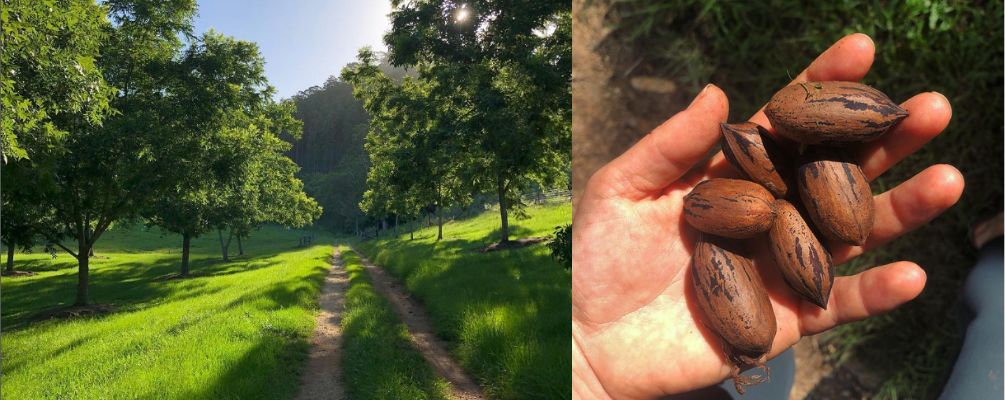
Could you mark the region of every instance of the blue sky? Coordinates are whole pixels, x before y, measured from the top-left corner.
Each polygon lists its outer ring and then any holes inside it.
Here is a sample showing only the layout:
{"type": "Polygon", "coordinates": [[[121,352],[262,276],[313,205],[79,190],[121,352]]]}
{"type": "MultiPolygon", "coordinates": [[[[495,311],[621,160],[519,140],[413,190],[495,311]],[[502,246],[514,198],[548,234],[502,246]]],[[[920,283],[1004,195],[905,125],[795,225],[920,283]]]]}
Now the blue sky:
{"type": "Polygon", "coordinates": [[[386,49],[381,39],[389,27],[390,0],[198,0],[199,13],[195,21],[195,33],[200,34],[212,28],[224,34],[243,40],[257,42],[266,61],[266,71],[270,84],[276,87],[278,98],[287,98],[299,91],[324,82],[329,76],[338,74],[343,66],[354,60],[358,49],[368,45],[377,50],[386,49]]]}

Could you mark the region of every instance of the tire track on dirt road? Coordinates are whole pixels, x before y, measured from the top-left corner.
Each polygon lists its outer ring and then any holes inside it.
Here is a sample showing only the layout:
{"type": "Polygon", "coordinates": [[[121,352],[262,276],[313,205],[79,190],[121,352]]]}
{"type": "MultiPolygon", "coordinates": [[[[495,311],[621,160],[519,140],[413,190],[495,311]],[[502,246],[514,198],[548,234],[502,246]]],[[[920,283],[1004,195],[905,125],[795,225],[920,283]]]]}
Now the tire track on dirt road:
{"type": "Polygon", "coordinates": [[[345,306],[345,296],[348,286],[348,277],[338,247],[334,247],[330,269],[323,286],[319,301],[320,311],[316,319],[316,327],[311,339],[311,349],[308,356],[308,364],[302,378],[298,400],[345,399],[341,370],[342,331],[341,322],[345,306]]]}
{"type": "Polygon", "coordinates": [[[480,388],[449,354],[444,343],[435,335],[434,330],[424,307],[408,294],[407,290],[402,287],[398,282],[381,268],[374,265],[358,251],[354,247],[353,250],[358,256],[369,274],[374,287],[391,305],[401,321],[405,323],[409,331],[411,340],[422,355],[438,374],[450,383],[451,397],[458,400],[481,400],[486,398],[480,388]]]}

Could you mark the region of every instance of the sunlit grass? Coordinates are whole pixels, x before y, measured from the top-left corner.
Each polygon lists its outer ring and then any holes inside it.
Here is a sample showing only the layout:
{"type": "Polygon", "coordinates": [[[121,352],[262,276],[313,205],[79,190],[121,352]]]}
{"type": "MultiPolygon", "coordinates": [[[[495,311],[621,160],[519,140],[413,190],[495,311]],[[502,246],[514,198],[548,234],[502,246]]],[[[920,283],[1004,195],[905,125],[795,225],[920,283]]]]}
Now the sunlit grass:
{"type": "Polygon", "coordinates": [[[245,244],[246,255],[227,263],[220,262],[216,237],[205,237],[193,242],[192,279],[160,279],[178,270],[180,238],[134,228],[112,231],[97,244],[98,257],[91,262],[91,302],[114,305],[114,312],[102,316],[71,319],[37,320],[39,313],[73,304],[77,268],[70,257],[62,254],[51,260],[48,254],[19,255],[16,268],[38,271],[38,276],[3,280],[2,397],[13,399],[59,398],[66,399],[158,398],[163,399],[262,399],[289,398],[296,393],[314,321],[319,290],[332,249],[328,238],[318,237],[311,248],[296,248],[298,233],[271,227],[255,233],[245,244]]]}
{"type": "Polygon", "coordinates": [[[408,330],[392,311],[387,301],[374,290],[369,277],[359,259],[352,251],[345,247],[339,247],[349,279],[349,288],[346,294],[346,307],[342,322],[344,341],[343,363],[346,392],[351,399],[446,399],[448,387],[446,381],[436,375],[410,342],[408,330]]]}
{"type": "MultiPolygon", "coordinates": [[[[571,289],[570,274],[557,263],[542,243],[517,250],[482,253],[476,251],[497,240],[498,213],[495,209],[474,218],[449,223],[444,226],[444,241],[435,241],[436,226],[419,230],[411,241],[407,232],[396,238],[365,242],[359,245],[360,250],[405,283],[407,287],[426,307],[440,336],[450,343],[454,354],[465,369],[475,376],[490,397],[500,399],[546,399],[569,398],[571,358],[570,349],[571,289]]],[[[528,208],[529,219],[512,221],[513,238],[550,235],[554,228],[571,221],[571,205],[564,203],[528,208]]]]}

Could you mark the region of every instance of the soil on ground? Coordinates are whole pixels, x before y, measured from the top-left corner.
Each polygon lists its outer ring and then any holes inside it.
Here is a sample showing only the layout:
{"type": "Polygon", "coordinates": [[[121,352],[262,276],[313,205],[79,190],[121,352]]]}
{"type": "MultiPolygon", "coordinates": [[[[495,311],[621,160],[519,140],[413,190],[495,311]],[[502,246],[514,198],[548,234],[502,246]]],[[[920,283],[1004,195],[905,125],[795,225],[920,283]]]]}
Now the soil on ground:
{"type": "Polygon", "coordinates": [[[298,400],[331,399],[337,400],[345,398],[341,372],[341,354],[342,334],[341,323],[348,284],[348,277],[340,255],[336,252],[332,257],[331,268],[327,276],[319,299],[320,311],[316,318],[316,327],[311,339],[311,348],[308,358],[308,363],[302,379],[298,400]]]}
{"type": "Polygon", "coordinates": [[[607,6],[605,1],[585,0],[573,0],[573,16],[572,127],[573,205],[575,206],[590,176],[599,168],[623,152],[673,114],[687,106],[688,102],[672,80],[648,75],[646,69],[639,66],[639,58],[632,55],[630,51],[616,51],[623,45],[608,40],[610,30],[604,23],[607,6]]]}
{"type": "Polygon", "coordinates": [[[112,304],[92,304],[90,305],[65,307],[42,311],[34,316],[33,320],[38,321],[52,319],[71,319],[85,317],[99,316],[109,314],[114,312],[118,309],[116,305],[112,304]]]}
{"type": "Polygon", "coordinates": [[[30,271],[25,271],[15,270],[10,272],[4,271],[0,274],[4,277],[8,278],[12,278],[27,277],[33,276],[37,273],[30,271]]]}
{"type": "Polygon", "coordinates": [[[381,268],[374,265],[360,253],[356,251],[366,269],[377,292],[388,301],[399,318],[408,328],[412,342],[422,355],[438,374],[450,383],[451,389],[451,398],[459,400],[478,400],[485,399],[483,392],[449,354],[445,345],[436,335],[428,316],[420,302],[410,296],[405,288],[381,268]]]}
{"type": "Polygon", "coordinates": [[[546,241],[548,237],[530,237],[526,238],[522,238],[508,241],[509,242],[499,242],[491,244],[483,248],[478,250],[481,253],[486,253],[496,251],[518,249],[546,241]]]}

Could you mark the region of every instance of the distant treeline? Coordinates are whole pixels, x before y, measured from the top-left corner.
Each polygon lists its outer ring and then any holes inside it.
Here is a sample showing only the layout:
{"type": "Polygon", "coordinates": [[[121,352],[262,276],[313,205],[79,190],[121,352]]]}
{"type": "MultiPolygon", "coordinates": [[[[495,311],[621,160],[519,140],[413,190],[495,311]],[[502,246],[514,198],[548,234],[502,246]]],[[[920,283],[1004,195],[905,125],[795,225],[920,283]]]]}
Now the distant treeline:
{"type": "MultiPolygon", "coordinates": [[[[296,106],[295,116],[303,121],[303,132],[300,140],[291,140],[293,147],[287,154],[301,167],[300,177],[305,183],[305,191],[322,205],[324,212],[318,223],[324,228],[344,232],[355,232],[360,225],[370,223],[359,207],[365,187],[367,171],[370,165],[364,145],[369,118],[360,101],[353,96],[352,86],[332,75],[323,85],[311,87],[297,93],[292,99],[296,106]]],[[[389,76],[399,81],[408,73],[405,69],[392,67],[385,62],[379,66],[389,76]]]]}

